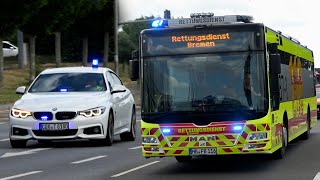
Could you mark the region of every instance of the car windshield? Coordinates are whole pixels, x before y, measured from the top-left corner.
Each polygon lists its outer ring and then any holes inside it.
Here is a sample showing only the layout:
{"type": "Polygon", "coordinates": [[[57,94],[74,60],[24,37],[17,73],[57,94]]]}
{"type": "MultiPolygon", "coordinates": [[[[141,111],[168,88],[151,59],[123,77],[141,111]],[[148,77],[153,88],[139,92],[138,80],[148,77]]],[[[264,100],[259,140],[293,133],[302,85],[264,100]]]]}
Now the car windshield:
{"type": "Polygon", "coordinates": [[[49,92],[74,92],[105,91],[106,87],[104,79],[102,74],[96,73],[56,73],[54,74],[43,74],[38,77],[35,81],[31,87],[29,91],[30,93],[49,92]]]}
{"type": "Polygon", "coordinates": [[[320,98],[320,92],[317,92],[316,94],[317,98],[320,98]]]}

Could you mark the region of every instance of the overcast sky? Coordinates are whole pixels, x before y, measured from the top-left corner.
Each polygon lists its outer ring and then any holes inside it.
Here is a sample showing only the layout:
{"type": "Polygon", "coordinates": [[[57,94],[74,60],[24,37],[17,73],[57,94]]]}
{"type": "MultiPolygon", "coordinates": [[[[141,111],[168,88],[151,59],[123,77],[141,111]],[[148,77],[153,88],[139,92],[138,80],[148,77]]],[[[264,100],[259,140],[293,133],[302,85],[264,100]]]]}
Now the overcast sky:
{"type": "Polygon", "coordinates": [[[320,17],[320,11],[315,0],[256,0],[119,0],[119,12],[120,16],[119,21],[122,22],[136,19],[142,16],[149,16],[151,15],[163,17],[163,11],[166,9],[171,10],[171,17],[183,17],[188,18],[191,13],[212,12],[217,16],[238,14],[245,15],[252,15],[255,22],[261,22],[273,29],[282,31],[283,33],[293,37],[309,48],[314,51],[315,66],[320,68],[320,24],[320,20],[316,20],[320,17]]]}

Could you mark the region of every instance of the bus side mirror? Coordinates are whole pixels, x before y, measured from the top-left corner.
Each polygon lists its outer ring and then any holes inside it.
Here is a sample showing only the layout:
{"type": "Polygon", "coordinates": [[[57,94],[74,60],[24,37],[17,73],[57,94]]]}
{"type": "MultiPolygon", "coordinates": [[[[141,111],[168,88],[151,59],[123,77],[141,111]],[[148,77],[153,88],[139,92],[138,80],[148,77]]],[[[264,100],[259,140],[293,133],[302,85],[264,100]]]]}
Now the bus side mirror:
{"type": "Polygon", "coordinates": [[[270,43],[272,44],[268,44],[269,57],[269,61],[271,73],[278,74],[282,73],[281,72],[281,61],[280,54],[278,52],[278,44],[276,43],[270,43]]]}
{"type": "Polygon", "coordinates": [[[132,60],[129,60],[129,71],[130,79],[133,81],[137,81],[139,78],[139,55],[137,50],[133,51],[132,52],[132,60]]]}

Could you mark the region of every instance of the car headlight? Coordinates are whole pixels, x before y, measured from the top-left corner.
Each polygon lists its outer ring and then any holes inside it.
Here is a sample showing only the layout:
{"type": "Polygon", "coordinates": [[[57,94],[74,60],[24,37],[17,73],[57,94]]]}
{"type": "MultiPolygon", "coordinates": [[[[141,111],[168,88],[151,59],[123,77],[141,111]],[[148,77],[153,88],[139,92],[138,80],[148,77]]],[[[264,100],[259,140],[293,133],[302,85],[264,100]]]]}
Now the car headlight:
{"type": "Polygon", "coordinates": [[[32,115],[32,112],[19,109],[17,109],[13,108],[12,110],[11,108],[11,114],[13,117],[20,118],[25,118],[32,115]]]}
{"type": "Polygon", "coordinates": [[[89,117],[98,116],[104,113],[106,108],[104,107],[99,107],[95,108],[83,111],[79,111],[79,115],[84,115],[82,116],[89,117]]]}

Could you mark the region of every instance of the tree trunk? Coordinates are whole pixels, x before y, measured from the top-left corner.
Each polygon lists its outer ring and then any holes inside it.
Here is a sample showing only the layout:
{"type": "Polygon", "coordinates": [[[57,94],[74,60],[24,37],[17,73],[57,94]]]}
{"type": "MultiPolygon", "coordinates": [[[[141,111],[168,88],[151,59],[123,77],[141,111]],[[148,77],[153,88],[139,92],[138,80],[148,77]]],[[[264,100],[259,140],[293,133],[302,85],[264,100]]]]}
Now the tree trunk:
{"type": "Polygon", "coordinates": [[[24,55],[25,51],[24,53],[24,39],[23,32],[19,30],[17,30],[17,38],[18,54],[18,65],[19,69],[21,69],[25,68],[26,64],[26,59],[24,59],[25,56],[24,55]]]}
{"type": "Polygon", "coordinates": [[[87,66],[88,54],[88,37],[84,37],[82,41],[82,64],[83,66],[87,66]]]}
{"type": "Polygon", "coordinates": [[[55,32],[55,53],[56,63],[56,67],[60,67],[61,65],[61,32],[55,32]]]}
{"type": "Polygon", "coordinates": [[[118,75],[119,74],[118,65],[119,61],[118,56],[118,16],[119,18],[118,13],[118,0],[115,0],[114,3],[115,3],[114,6],[115,7],[114,10],[114,50],[115,48],[114,53],[115,53],[114,55],[115,71],[118,75]]]}
{"type": "Polygon", "coordinates": [[[1,48],[0,53],[0,87],[3,87],[4,85],[4,81],[3,79],[4,75],[3,77],[4,69],[4,65],[3,50],[3,45],[2,38],[0,38],[0,50],[1,48]]]}
{"type": "Polygon", "coordinates": [[[30,82],[32,82],[35,78],[35,41],[36,37],[34,35],[30,35],[29,39],[30,43],[29,41],[30,52],[29,55],[30,53],[29,61],[30,59],[29,65],[30,63],[30,82]]]}
{"type": "Polygon", "coordinates": [[[103,61],[104,67],[108,67],[107,66],[109,55],[109,32],[105,32],[104,37],[104,54],[103,61]]]}

